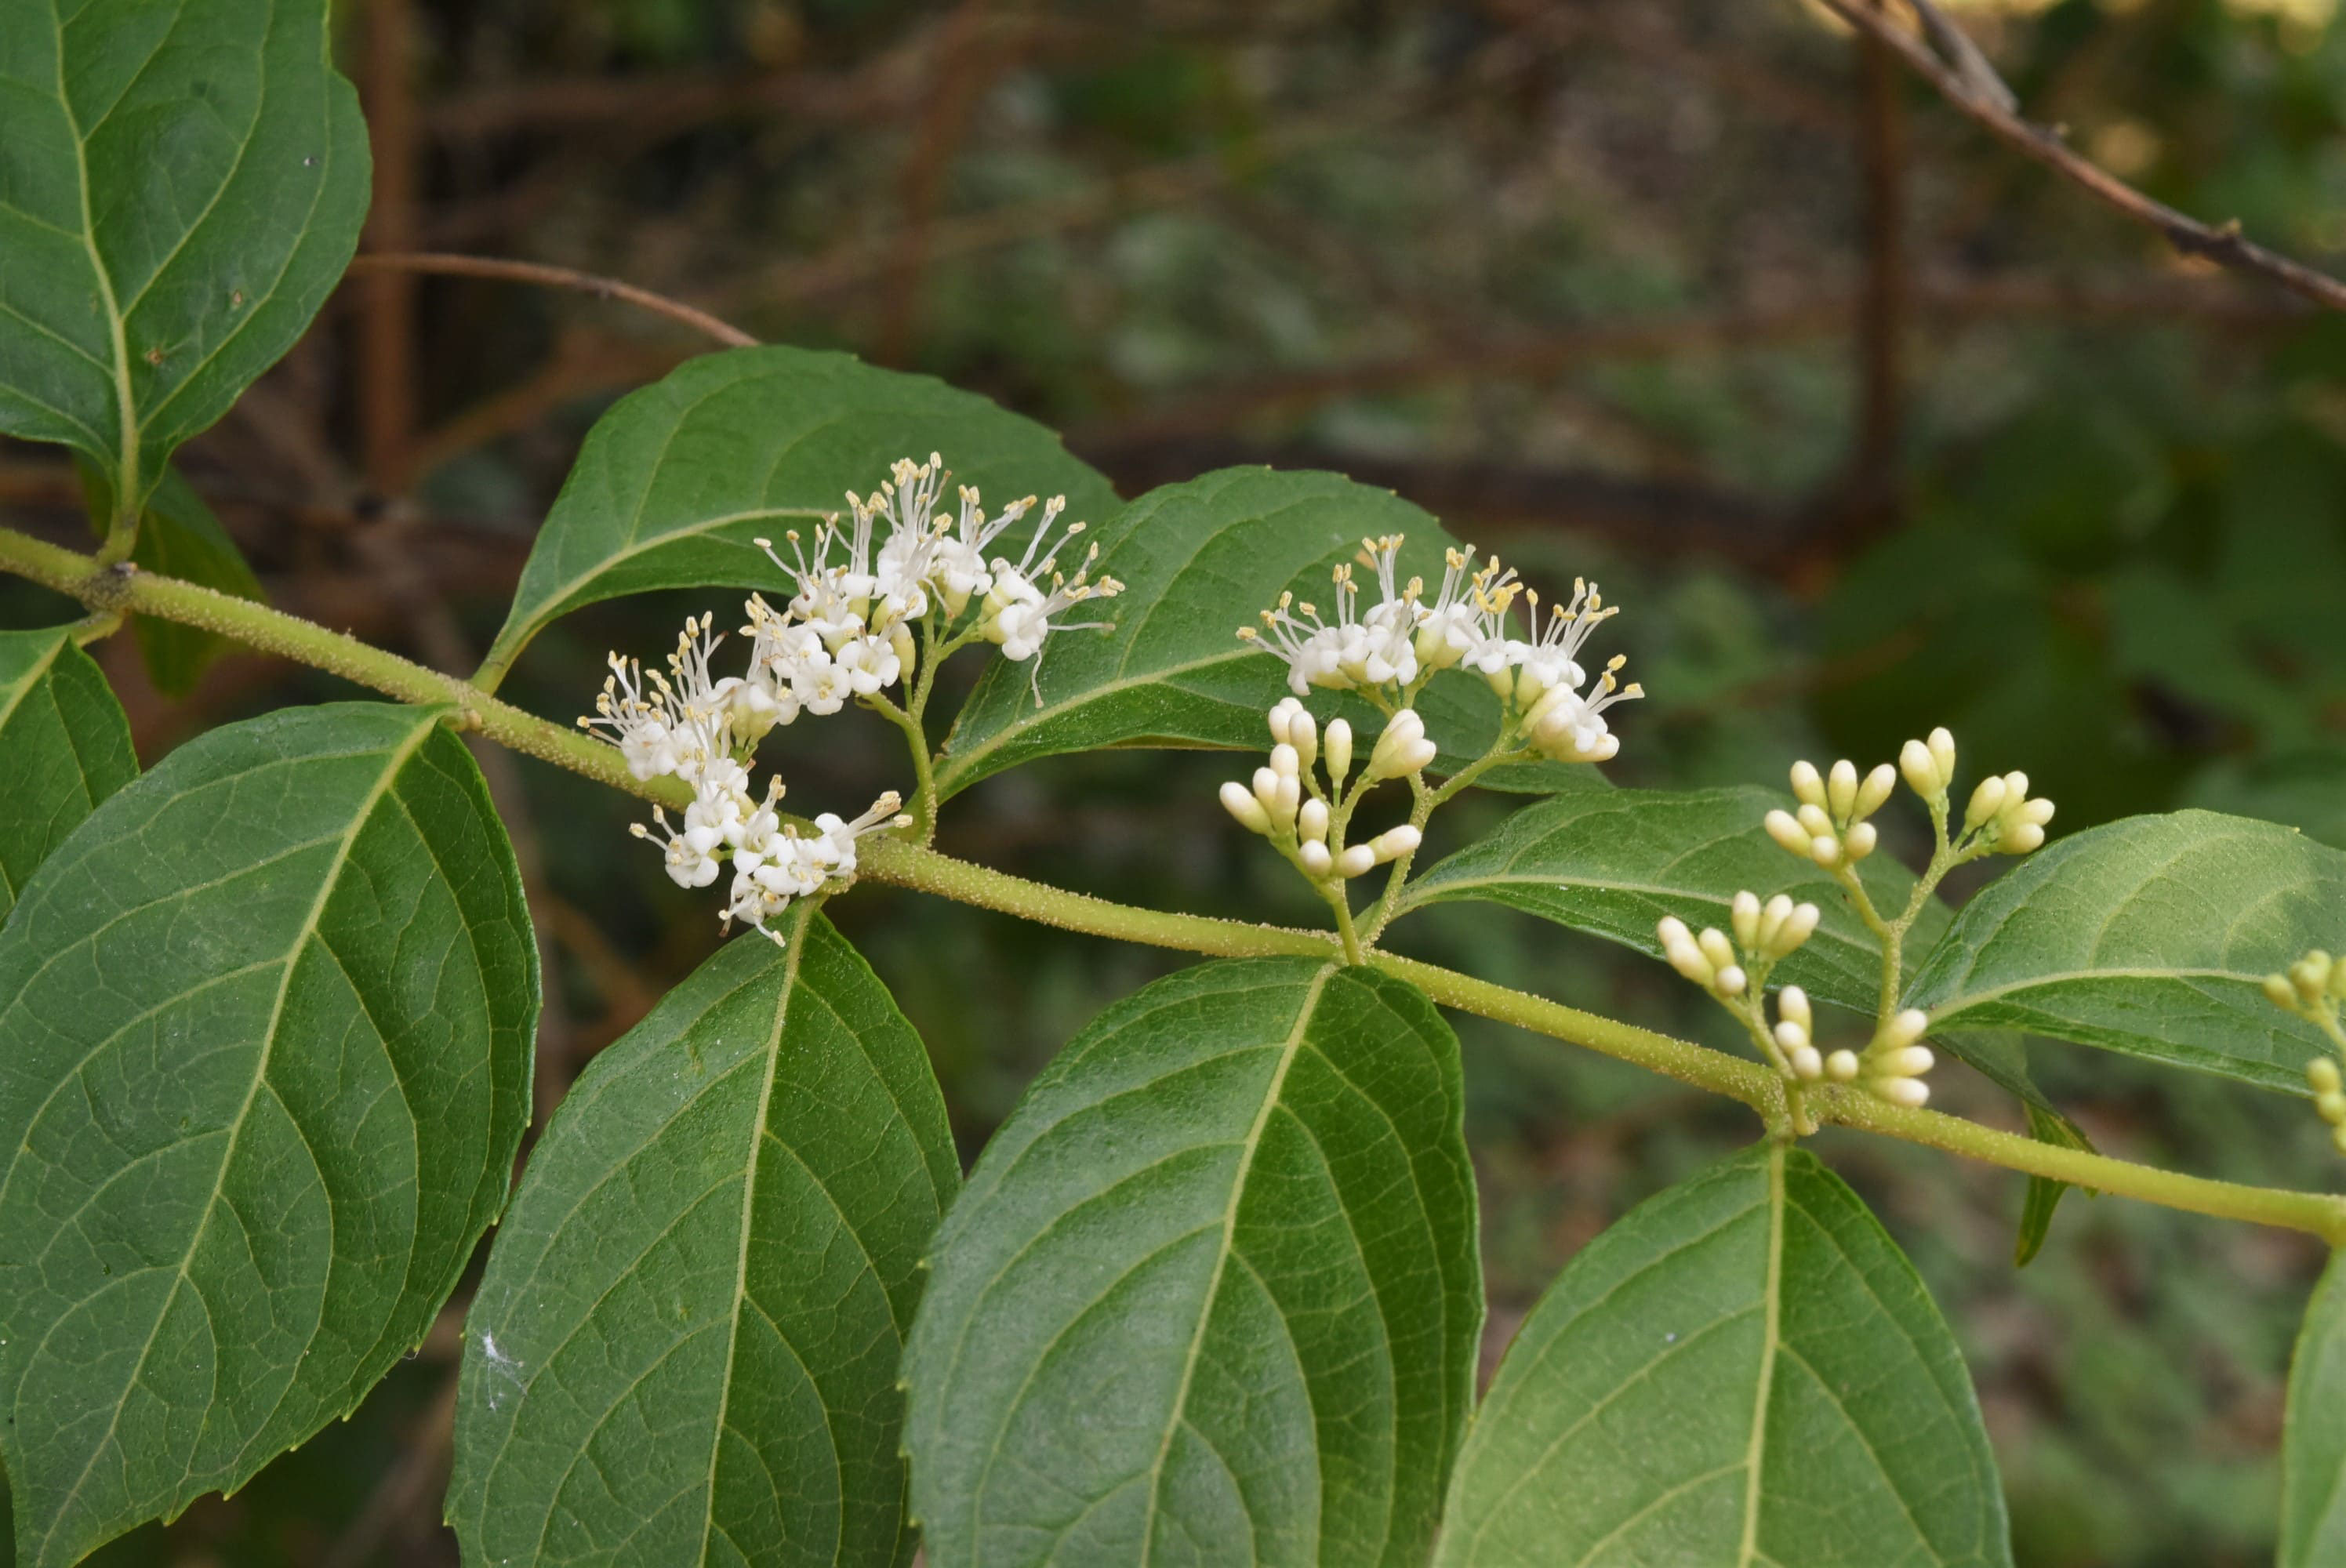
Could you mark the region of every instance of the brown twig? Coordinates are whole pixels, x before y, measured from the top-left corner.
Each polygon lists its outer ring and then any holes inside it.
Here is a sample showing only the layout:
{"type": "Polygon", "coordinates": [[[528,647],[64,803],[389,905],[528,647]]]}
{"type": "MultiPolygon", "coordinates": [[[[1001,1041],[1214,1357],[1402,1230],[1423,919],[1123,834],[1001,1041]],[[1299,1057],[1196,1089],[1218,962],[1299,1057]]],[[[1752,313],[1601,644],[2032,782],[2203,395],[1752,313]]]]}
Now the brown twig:
{"type": "Polygon", "coordinates": [[[1892,49],[1964,114],[2003,140],[2075,183],[2114,209],[2160,232],[2178,251],[2268,280],[2329,309],[2346,310],[2346,283],[2244,239],[2237,220],[2211,226],[2151,199],[2069,148],[2055,130],[2024,120],[1963,70],[1943,62],[1918,36],[1891,23],[1862,0],[1820,0],[1834,15],[1892,49]]]}
{"type": "Polygon", "coordinates": [[[598,298],[619,300],[688,326],[729,347],[756,346],[758,340],[712,315],[680,301],[617,280],[560,267],[509,260],[431,252],[371,252],[354,258],[351,270],[355,272],[387,270],[495,279],[584,292],[598,298]]]}
{"type": "MultiPolygon", "coordinates": [[[[1862,105],[1857,147],[1866,250],[1856,321],[1857,426],[1849,474],[1848,504],[1834,544],[1844,546],[1890,523],[1897,512],[1903,396],[1902,359],[1906,281],[1903,123],[1894,65],[1887,47],[1875,38],[1862,35],[1856,40],[1862,105]]],[[[1869,0],[1878,12],[1888,1],[1869,0]]]]}
{"type": "MultiPolygon", "coordinates": [[[[409,484],[408,445],[416,423],[415,362],[415,291],[413,276],[395,269],[375,269],[360,284],[362,305],[358,324],[357,394],[362,455],[368,484],[381,495],[401,494],[409,484]]],[[[365,234],[368,244],[379,251],[400,254],[413,248],[417,219],[415,117],[411,60],[413,21],[409,0],[371,0],[365,8],[366,56],[363,76],[372,166],[372,195],[365,234]]]]}

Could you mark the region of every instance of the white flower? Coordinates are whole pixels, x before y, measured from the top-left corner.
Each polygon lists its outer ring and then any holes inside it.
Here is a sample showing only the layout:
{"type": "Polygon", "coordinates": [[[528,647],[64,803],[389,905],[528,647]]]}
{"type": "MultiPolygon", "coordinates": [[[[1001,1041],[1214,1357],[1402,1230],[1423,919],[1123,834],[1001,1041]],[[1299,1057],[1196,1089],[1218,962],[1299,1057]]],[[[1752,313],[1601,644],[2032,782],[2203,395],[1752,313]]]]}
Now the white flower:
{"type": "Polygon", "coordinates": [[[794,692],[808,712],[817,716],[827,716],[840,711],[847,698],[853,694],[851,673],[841,664],[827,657],[821,663],[807,662],[801,665],[793,678],[794,692]]]}
{"type": "Polygon", "coordinates": [[[1561,687],[1578,690],[1587,678],[1576,657],[1597,626],[1618,611],[1605,606],[1596,585],[1576,578],[1574,598],[1566,606],[1551,607],[1546,626],[1539,625],[1539,602],[1536,594],[1526,594],[1534,638],[1510,645],[1511,661],[1518,667],[1515,699],[1527,708],[1550,689],[1561,687]]]}
{"type": "Polygon", "coordinates": [[[613,653],[607,660],[611,673],[597,700],[597,717],[578,718],[579,726],[591,731],[604,729],[621,752],[633,777],[642,781],[676,771],[675,729],[678,720],[665,682],[654,672],[648,682],[639,664],[613,653]]]}
{"type": "Polygon", "coordinates": [[[902,668],[901,657],[889,641],[869,635],[847,640],[838,651],[836,667],[844,674],[856,695],[872,695],[896,682],[902,668]]]}
{"type": "Polygon", "coordinates": [[[1626,660],[1618,655],[1598,681],[1596,690],[1586,697],[1568,685],[1549,686],[1525,715],[1525,728],[1533,745],[1550,759],[1569,763],[1599,762],[1611,759],[1619,750],[1619,738],[1610,733],[1603,712],[1617,703],[1643,697],[1642,687],[1634,683],[1623,688],[1617,685],[1617,671],[1626,660]]]}

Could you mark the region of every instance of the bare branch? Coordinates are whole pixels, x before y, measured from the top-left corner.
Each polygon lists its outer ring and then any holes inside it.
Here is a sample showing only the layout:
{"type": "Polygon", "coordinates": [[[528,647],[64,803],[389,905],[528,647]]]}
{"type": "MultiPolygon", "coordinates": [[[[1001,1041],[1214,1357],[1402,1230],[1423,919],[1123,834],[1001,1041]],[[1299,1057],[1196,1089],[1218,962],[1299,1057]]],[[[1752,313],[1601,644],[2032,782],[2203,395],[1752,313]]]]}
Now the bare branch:
{"type": "MultiPolygon", "coordinates": [[[[2346,283],[2244,239],[2237,220],[2212,227],[2151,199],[2072,150],[2053,129],[2025,121],[1999,101],[1997,93],[1966,71],[1942,61],[1920,38],[1880,15],[1860,0],[1819,0],[1851,26],[1885,44],[1974,122],[2124,214],[2161,232],[2178,251],[2270,280],[2329,309],[2346,310],[2346,283]]],[[[1933,33],[1952,26],[1942,16],[1933,33]]],[[[1987,78],[2001,87],[1991,69],[1987,78]]],[[[1928,14],[1927,0],[1917,15],[1928,14]]]]}
{"type": "Polygon", "coordinates": [[[391,270],[496,279],[580,291],[606,299],[617,300],[690,326],[728,346],[756,346],[758,340],[710,314],[682,302],[613,279],[543,264],[452,253],[365,253],[352,260],[352,271],[391,270]]]}

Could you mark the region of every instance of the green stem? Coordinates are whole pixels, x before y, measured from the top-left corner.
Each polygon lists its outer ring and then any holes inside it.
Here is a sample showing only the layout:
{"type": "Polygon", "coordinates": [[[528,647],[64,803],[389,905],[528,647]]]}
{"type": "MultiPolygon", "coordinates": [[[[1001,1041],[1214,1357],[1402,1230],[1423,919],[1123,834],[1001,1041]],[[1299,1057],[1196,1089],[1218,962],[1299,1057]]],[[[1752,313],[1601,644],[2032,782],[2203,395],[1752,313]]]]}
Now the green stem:
{"type": "Polygon", "coordinates": [[[0,528],[0,567],[77,598],[94,612],[138,614],[207,629],[255,648],[338,675],[409,703],[453,706],[461,724],[508,747],[657,802],[680,808],[692,799],[689,789],[675,779],[635,779],[617,749],[586,734],[541,719],[463,681],[263,605],[123,565],[99,568],[93,558],[0,528]]]}
{"type": "MultiPolygon", "coordinates": [[[[937,805],[932,758],[919,707],[901,707],[882,695],[874,694],[862,700],[904,732],[915,776],[915,790],[905,809],[913,819],[913,829],[920,843],[926,844],[933,840],[937,817],[937,805]]],[[[917,705],[925,701],[924,687],[912,693],[913,701],[917,705]]]]}
{"type": "MultiPolygon", "coordinates": [[[[1489,751],[1448,778],[1439,788],[1429,789],[1419,773],[1409,777],[1415,802],[1409,821],[1422,835],[1433,813],[1472,785],[1481,775],[1503,762],[1518,759],[1523,753],[1504,734],[1489,751]]],[[[1389,877],[1378,898],[1362,912],[1362,942],[1372,944],[1397,914],[1400,898],[1418,850],[1414,849],[1394,858],[1389,877]]]]}
{"type": "MultiPolygon", "coordinates": [[[[2346,1197],[2200,1178],[2007,1133],[1942,1113],[1893,1106],[1852,1085],[1817,1085],[1805,1090],[1805,1111],[1815,1119],[1920,1143],[2004,1167],[2188,1211],[2305,1231],[2335,1246],[2346,1242],[2346,1197]]],[[[1069,930],[1220,956],[1328,955],[1331,945],[1324,933],[1128,908],[954,860],[905,841],[874,839],[861,858],[861,875],[1069,930]]],[[[1438,1003],[1588,1048],[1740,1102],[1774,1125],[1790,1119],[1784,1083],[1759,1064],[1421,962],[1378,951],[1366,962],[1418,986],[1438,1003]]]]}
{"type": "MultiPolygon", "coordinates": [[[[0,528],[0,568],[52,586],[99,612],[128,612],[200,627],[417,704],[449,705],[462,723],[503,744],[645,799],[682,807],[690,792],[677,779],[636,780],[614,747],[497,701],[474,686],[268,607],[124,565],[99,569],[91,558],[0,528]]],[[[1849,1085],[1810,1089],[1807,1107],[1818,1119],[1923,1144],[2009,1168],[2181,1209],[2309,1232],[2334,1245],[2346,1243],[2346,1198],[2198,1178],[2001,1132],[1939,1113],[1892,1106],[1849,1085]]],[[[1328,934],[1124,906],[957,860],[906,840],[875,835],[860,850],[861,875],[1072,931],[1220,956],[1327,955],[1339,950],[1328,934]]],[[[1782,1079],[1755,1063],[1427,963],[1373,952],[1366,962],[1422,989],[1438,1003],[1591,1049],[1743,1103],[1775,1125],[1789,1116],[1782,1079]]]]}

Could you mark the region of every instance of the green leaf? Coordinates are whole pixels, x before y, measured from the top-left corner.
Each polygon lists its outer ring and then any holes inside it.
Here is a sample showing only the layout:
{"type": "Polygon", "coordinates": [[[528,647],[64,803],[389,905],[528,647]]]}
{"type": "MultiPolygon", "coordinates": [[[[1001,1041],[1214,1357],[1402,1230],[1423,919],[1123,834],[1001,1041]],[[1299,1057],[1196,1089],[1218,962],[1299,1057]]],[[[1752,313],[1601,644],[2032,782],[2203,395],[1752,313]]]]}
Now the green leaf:
{"type": "Polygon", "coordinates": [[[471,756],[436,711],[356,702],[296,709],[207,732],[102,804],[33,879],[0,940],[0,1438],[14,1491],[19,1559],[30,1568],[69,1563],[138,1522],[173,1514],[203,1492],[235,1489],[276,1455],[351,1410],[403,1351],[419,1344],[502,1200],[529,1105],[532,1039],[538,1002],[536,954],[514,858],[471,756]]]}
{"type": "Polygon", "coordinates": [[[2032,855],[1972,899],[1917,970],[1907,1002],[1932,1013],[1934,1028],[2009,1027],[2136,1054],[2301,1095],[2305,1063],[2328,1046],[2313,1024],[2274,1007],[2261,993],[2261,979],[2314,946],[2335,946],[2346,917],[2346,854],[2274,824],[2195,810],[2133,818],[2077,833],[2032,855]]]}
{"type": "Polygon", "coordinates": [[[960,1178],[944,1104],[921,1042],[862,960],[806,901],[773,928],[785,945],[744,937],[723,947],[582,1075],[535,1150],[467,1319],[450,1513],[470,1561],[546,1563],[581,1562],[887,1564],[909,1560],[897,1359],[920,1291],[919,1259],[960,1178]]]}
{"type": "MultiPolygon", "coordinates": [[[[265,596],[249,564],[210,509],[175,468],[167,468],[146,505],[131,559],[143,569],[196,584],[235,597],[263,603],[265,596]]],[[[196,626],[140,616],[134,620],[134,629],[149,677],[158,691],[173,698],[187,696],[212,660],[234,646],[228,639],[196,626]]],[[[84,458],[76,461],[97,532],[102,536],[114,512],[110,483],[84,458]]]]}
{"type": "Polygon", "coordinates": [[[142,0],[20,0],[0,38],[0,432],[66,444],[89,458],[134,504],[145,502],[177,445],[213,423],[304,331],[352,255],[368,203],[368,142],[353,89],[329,65],[326,0],[215,0],[167,6],[142,0]]]}
{"type": "Polygon", "coordinates": [[[1976,1400],[1954,1340],[1912,1267],[1851,1191],[1808,1154],[1771,1144],[1734,1156],[1643,1203],[1584,1249],[1544,1295],[1507,1350],[1456,1471],[1436,1563],[1442,1568],[1549,1563],[1603,1568],[1651,1564],[1778,1564],[1787,1568],[2000,1568],[2010,1563],[2005,1511],[1976,1400]]]}
{"type": "Polygon", "coordinates": [[[784,579],[751,540],[781,535],[846,509],[845,494],[873,491],[899,458],[942,453],[957,484],[979,486],[993,508],[1029,494],[1066,494],[1073,519],[1102,516],[1117,504],[1107,480],[1066,453],[1056,433],[934,379],[871,367],[845,354],[761,346],[703,355],[616,403],[594,426],[525,563],[514,603],[484,670],[502,673],[537,631],[559,615],[602,599],[654,589],[709,586],[773,588],[784,579]]]}
{"type": "Polygon", "coordinates": [[[2346,1265],[2334,1254],[2309,1303],[2290,1367],[2282,1447],[2282,1494],[2277,1568],[2328,1568],[2346,1559],[2346,1265]]]}
{"type": "Polygon", "coordinates": [[[127,718],[97,665],[73,642],[68,626],[35,631],[0,633],[0,920],[5,920],[35,871],[98,804],[138,775],[127,718]]]}
{"type": "Polygon", "coordinates": [[[906,1356],[913,1501],[933,1568],[1030,1563],[1393,1564],[1422,1563],[1470,1407],[1482,1301],[1456,1040],[1421,993],[1371,970],[1284,959],[1208,963],[1157,983],[1100,1016],[1044,1072],[987,1149],[940,1232],[931,1280],[906,1356]]]}
{"type": "MultiPolygon", "coordinates": [[[[2030,1071],[2026,1037],[2009,1030],[1979,1030],[1933,1034],[1933,1043],[1966,1063],[2020,1101],[2033,1137],[2042,1143],[2091,1152],[2093,1145],[2083,1131],[2042,1092],[2030,1071]]],[[[2041,1249],[2055,1211],[2070,1184],[2034,1174],[2028,1177],[2015,1242],[2015,1267],[2025,1267],[2041,1249]]]]}
{"type": "MultiPolygon", "coordinates": [[[[2072,1184],[2032,1174],[2028,1180],[2014,1248],[2014,1267],[2025,1267],[2041,1250],[2057,1206],[2072,1184]]],[[[2070,1118],[2030,1102],[2024,1105],[2032,1138],[2047,1145],[2091,1152],[2092,1144],[2070,1118]]]]}
{"type": "MultiPolygon", "coordinates": [[[[1812,997],[1872,1013],[1880,993],[1882,952],[1827,873],[1784,852],[1760,825],[1767,810],[1783,802],[1768,789],[1746,787],[1688,792],[1613,790],[1561,796],[1522,808],[1488,836],[1440,861],[1405,891],[1402,911],[1466,898],[1498,902],[1658,956],[1657,922],[1673,914],[1693,926],[1729,926],[1729,906],[1737,891],[1749,890],[1764,898],[1781,892],[1818,903],[1822,915],[1818,931],[1770,978],[1803,986],[1812,997]]],[[[1878,908],[1888,915],[1902,909],[1913,886],[1910,872],[1883,852],[1862,861],[1861,875],[1878,908]]],[[[1919,948],[1945,927],[1944,906],[1927,903],[1909,941],[1919,948]]]]}
{"type": "MultiPolygon", "coordinates": [[[[1140,496],[1091,532],[1102,555],[1094,571],[1121,579],[1127,592],[1102,611],[1116,623],[1108,633],[1054,636],[1034,667],[1000,662],[984,672],[955,723],[938,764],[938,789],[947,796],[998,771],[1040,758],[1112,746],[1197,747],[1269,750],[1265,713],[1289,693],[1284,662],[1236,636],[1287,589],[1331,615],[1330,569],[1357,555],[1363,537],[1404,535],[1400,573],[1439,585],[1448,537],[1431,515],[1391,493],[1330,473],[1250,467],[1223,470],[1140,496]]],[[[1481,679],[1454,670],[1431,682],[1419,707],[1449,769],[1482,752],[1495,735],[1498,702],[1481,679]]],[[[1506,769],[1495,787],[1535,791],[1576,786],[1593,770],[1545,764],[1506,769]]],[[[1343,711],[1356,726],[1382,723],[1362,701],[1315,691],[1311,707],[1324,718],[1343,711]]]]}

